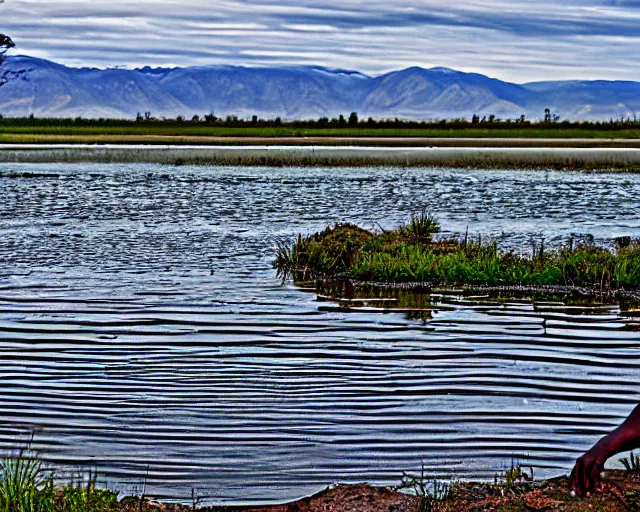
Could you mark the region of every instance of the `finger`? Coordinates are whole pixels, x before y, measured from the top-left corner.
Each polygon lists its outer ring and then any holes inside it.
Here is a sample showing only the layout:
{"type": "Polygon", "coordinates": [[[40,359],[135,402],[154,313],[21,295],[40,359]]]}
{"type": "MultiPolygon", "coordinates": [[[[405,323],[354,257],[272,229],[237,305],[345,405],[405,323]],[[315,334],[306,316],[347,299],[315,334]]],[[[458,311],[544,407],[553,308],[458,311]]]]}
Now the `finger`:
{"type": "Polygon", "coordinates": [[[585,489],[588,495],[594,493],[594,469],[593,462],[591,462],[586,465],[585,470],[586,485],[585,489]]]}
{"type": "Polygon", "coordinates": [[[599,466],[596,461],[592,461],[588,466],[587,470],[588,482],[588,490],[591,494],[595,493],[596,489],[599,484],[600,480],[600,475],[599,466]]]}
{"type": "Polygon", "coordinates": [[[572,471],[570,477],[570,490],[574,491],[578,495],[580,494],[579,475],[579,471],[580,461],[577,462],[572,471]]]}
{"type": "Polygon", "coordinates": [[[575,465],[571,472],[568,481],[568,487],[570,491],[575,491],[576,489],[576,468],[575,465]]]}
{"type": "Polygon", "coordinates": [[[598,469],[595,462],[591,462],[587,471],[587,476],[589,483],[589,493],[592,494],[596,492],[596,486],[598,482],[599,477],[598,473],[598,469]]]}
{"type": "Polygon", "coordinates": [[[590,484],[589,479],[589,473],[588,462],[586,463],[581,464],[580,482],[581,496],[586,496],[590,492],[589,489],[590,484]]]}
{"type": "Polygon", "coordinates": [[[583,494],[584,484],[584,465],[583,461],[579,459],[576,464],[574,471],[574,478],[572,483],[572,487],[578,496],[580,496],[583,494]]]}

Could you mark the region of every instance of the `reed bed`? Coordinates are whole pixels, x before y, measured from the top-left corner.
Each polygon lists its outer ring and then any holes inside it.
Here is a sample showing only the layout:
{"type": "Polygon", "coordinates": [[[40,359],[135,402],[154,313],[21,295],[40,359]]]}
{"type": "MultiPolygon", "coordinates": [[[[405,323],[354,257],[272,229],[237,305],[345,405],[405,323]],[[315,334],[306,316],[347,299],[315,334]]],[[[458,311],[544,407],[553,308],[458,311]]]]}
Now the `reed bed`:
{"type": "Polygon", "coordinates": [[[0,120],[0,134],[45,135],[161,135],[188,136],[257,137],[407,137],[464,138],[507,138],[534,139],[538,138],[575,139],[640,139],[640,123],[614,121],[606,123],[533,123],[527,122],[523,124],[503,122],[474,124],[463,120],[416,122],[397,120],[362,121],[355,125],[322,125],[315,121],[292,121],[260,120],[255,123],[245,120],[206,122],[201,121],[155,120],[140,122],[132,120],[100,119],[85,119],[5,118],[0,120]]]}
{"type": "Polygon", "coordinates": [[[359,167],[370,166],[488,168],[527,168],[593,170],[620,170],[635,172],[640,171],[640,149],[600,148],[394,148],[368,147],[290,147],[158,146],[137,145],[127,146],[33,145],[6,145],[0,147],[0,162],[9,163],[91,162],[118,163],[152,163],[174,165],[250,166],[298,166],[302,167],[339,166],[359,167]]]}
{"type": "Polygon", "coordinates": [[[299,281],[340,277],[366,282],[391,283],[421,283],[433,286],[490,287],[529,287],[530,291],[549,289],[569,290],[578,288],[597,291],[602,294],[617,290],[638,290],[640,286],[640,243],[625,239],[619,239],[615,250],[597,246],[590,239],[579,243],[571,241],[564,247],[549,251],[541,244],[528,256],[500,250],[496,242],[469,238],[440,240],[432,238],[439,230],[438,222],[424,212],[394,230],[374,233],[350,224],[338,224],[322,232],[307,237],[299,236],[293,244],[281,244],[274,265],[282,277],[291,277],[299,281]]]}
{"type": "Polygon", "coordinates": [[[193,505],[165,504],[155,503],[144,496],[144,490],[141,496],[126,496],[119,499],[119,493],[108,489],[102,489],[97,485],[98,475],[96,471],[89,471],[87,477],[61,487],[55,485],[55,469],[43,463],[38,454],[27,448],[23,448],[14,456],[0,460],[0,512],[159,512],[191,512],[196,510],[197,501],[194,494],[193,505]]]}
{"type": "Polygon", "coordinates": [[[8,458],[0,461],[0,512],[116,512],[124,509],[118,501],[118,494],[112,491],[99,489],[96,485],[97,475],[91,471],[86,485],[72,484],[59,489],[54,486],[54,471],[44,465],[37,455],[27,450],[21,450],[17,456],[8,458]]]}

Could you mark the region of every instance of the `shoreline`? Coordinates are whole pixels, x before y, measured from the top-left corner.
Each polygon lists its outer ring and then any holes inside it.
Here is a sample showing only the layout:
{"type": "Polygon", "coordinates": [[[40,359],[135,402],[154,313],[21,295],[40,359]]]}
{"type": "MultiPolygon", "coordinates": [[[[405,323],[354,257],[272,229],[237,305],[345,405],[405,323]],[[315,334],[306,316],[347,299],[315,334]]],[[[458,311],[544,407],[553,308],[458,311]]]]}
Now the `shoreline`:
{"type": "Polygon", "coordinates": [[[624,147],[576,147],[572,148],[554,147],[435,147],[333,146],[216,145],[212,146],[187,145],[109,144],[102,145],[80,144],[0,144],[0,163],[77,163],[84,162],[107,163],[148,163],[170,165],[301,167],[358,167],[373,166],[508,169],[548,169],[640,172],[640,148],[624,147]]]}
{"type": "MultiPolygon", "coordinates": [[[[407,487],[374,486],[365,482],[349,484],[335,483],[310,496],[279,504],[235,505],[207,505],[180,503],[169,503],[148,497],[124,497],[100,509],[109,512],[321,512],[414,512],[420,510],[439,512],[479,512],[492,510],[498,512],[582,512],[587,509],[596,512],[616,512],[622,510],[637,510],[640,502],[640,481],[634,473],[618,470],[608,470],[604,472],[604,483],[602,492],[579,498],[569,491],[568,476],[562,476],[537,482],[518,466],[493,482],[461,481],[444,482],[418,479],[410,481],[407,487]]],[[[105,505],[98,500],[94,504],[105,505]]]]}

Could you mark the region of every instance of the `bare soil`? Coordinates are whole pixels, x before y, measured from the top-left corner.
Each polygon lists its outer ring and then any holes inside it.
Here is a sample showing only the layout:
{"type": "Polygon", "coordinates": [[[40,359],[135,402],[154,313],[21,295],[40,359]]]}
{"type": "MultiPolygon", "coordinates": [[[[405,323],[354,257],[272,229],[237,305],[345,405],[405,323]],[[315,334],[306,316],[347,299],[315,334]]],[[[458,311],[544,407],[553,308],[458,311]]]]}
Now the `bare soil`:
{"type": "MultiPolygon", "coordinates": [[[[316,495],[287,504],[261,507],[213,507],[197,509],[203,512],[588,512],[640,512],[640,476],[621,471],[612,471],[605,474],[605,492],[593,496],[577,497],[568,491],[568,478],[562,477],[538,483],[525,482],[512,485],[468,482],[453,484],[448,497],[440,502],[426,503],[419,497],[408,495],[387,487],[376,487],[366,484],[332,486],[316,495]]],[[[166,505],[152,502],[144,504],[144,512],[185,512],[193,510],[190,506],[166,505]]],[[[139,511],[135,508],[122,508],[128,512],[139,511]]]]}

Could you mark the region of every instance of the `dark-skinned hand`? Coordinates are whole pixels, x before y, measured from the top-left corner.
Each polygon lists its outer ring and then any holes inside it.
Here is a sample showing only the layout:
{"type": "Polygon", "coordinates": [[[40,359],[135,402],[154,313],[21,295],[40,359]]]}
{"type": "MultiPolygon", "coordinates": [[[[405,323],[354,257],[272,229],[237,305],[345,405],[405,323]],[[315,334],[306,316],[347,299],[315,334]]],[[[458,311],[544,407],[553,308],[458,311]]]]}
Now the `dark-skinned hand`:
{"type": "Polygon", "coordinates": [[[577,496],[588,496],[597,492],[602,492],[604,489],[600,476],[603,470],[606,460],[596,453],[588,452],[578,459],[570,477],[570,489],[575,492],[577,496]]]}

